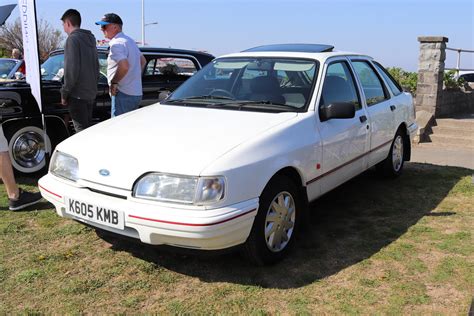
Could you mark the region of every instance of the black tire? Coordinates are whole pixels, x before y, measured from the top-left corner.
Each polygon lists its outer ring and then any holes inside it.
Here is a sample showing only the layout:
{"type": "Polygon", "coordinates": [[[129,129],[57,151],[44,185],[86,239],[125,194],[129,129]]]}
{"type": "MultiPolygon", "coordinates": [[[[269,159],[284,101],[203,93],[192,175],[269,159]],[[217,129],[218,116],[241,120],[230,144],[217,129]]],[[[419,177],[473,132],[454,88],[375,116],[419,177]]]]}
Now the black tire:
{"type": "Polygon", "coordinates": [[[381,175],[386,177],[393,178],[397,177],[402,174],[405,159],[406,141],[406,135],[399,129],[396,134],[392,142],[390,150],[387,158],[376,166],[377,170],[381,175]]]}
{"type": "Polygon", "coordinates": [[[40,127],[32,125],[13,124],[8,126],[5,132],[9,145],[9,153],[13,168],[17,172],[21,174],[28,175],[44,172],[47,168],[45,150],[46,146],[51,147],[51,142],[48,135],[44,136],[43,131],[40,127]]]}
{"type": "Polygon", "coordinates": [[[249,236],[243,247],[244,255],[255,264],[262,265],[273,264],[283,259],[288,253],[294,245],[296,236],[299,230],[301,215],[303,208],[302,200],[299,194],[299,190],[292,180],[284,176],[278,176],[269,182],[260,197],[259,209],[249,236]],[[277,199],[277,205],[280,205],[278,197],[281,197],[283,202],[288,202],[290,206],[293,201],[294,210],[285,214],[285,210],[275,212],[272,202],[277,199]],[[272,231],[274,226],[276,230],[267,237],[265,231],[272,231]],[[293,227],[289,227],[289,222],[293,223],[293,227]],[[274,244],[273,250],[269,245],[274,244]],[[283,237],[287,235],[288,241],[283,237]],[[278,218],[272,222],[272,218],[278,218]],[[279,240],[277,235],[282,236],[279,240]],[[278,240],[282,241],[280,244],[278,240]]]}

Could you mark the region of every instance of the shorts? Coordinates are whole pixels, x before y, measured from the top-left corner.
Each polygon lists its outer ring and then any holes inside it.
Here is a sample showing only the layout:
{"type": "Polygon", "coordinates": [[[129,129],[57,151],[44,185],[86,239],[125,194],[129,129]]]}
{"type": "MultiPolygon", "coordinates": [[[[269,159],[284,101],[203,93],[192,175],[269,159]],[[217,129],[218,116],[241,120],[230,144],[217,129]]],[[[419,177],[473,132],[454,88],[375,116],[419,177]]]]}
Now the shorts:
{"type": "Polygon", "coordinates": [[[9,147],[7,139],[5,137],[3,130],[3,125],[0,124],[0,152],[7,152],[9,151],[9,147]]]}

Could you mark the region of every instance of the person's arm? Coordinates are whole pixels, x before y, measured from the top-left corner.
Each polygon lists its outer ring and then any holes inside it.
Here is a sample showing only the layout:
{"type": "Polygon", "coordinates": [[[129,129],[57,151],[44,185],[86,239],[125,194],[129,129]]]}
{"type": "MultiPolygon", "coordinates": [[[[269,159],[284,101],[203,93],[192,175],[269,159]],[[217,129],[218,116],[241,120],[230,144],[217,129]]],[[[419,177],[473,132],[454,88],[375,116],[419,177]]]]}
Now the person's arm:
{"type": "Polygon", "coordinates": [[[64,52],[64,82],[61,91],[61,102],[63,105],[67,105],[67,100],[73,88],[76,84],[78,79],[79,73],[80,64],[79,47],[78,43],[73,39],[75,38],[68,37],[65,44],[64,52]]]}
{"type": "Polygon", "coordinates": [[[129,64],[127,59],[123,59],[118,62],[117,70],[114,76],[111,81],[111,83],[119,83],[128,72],[129,68],[129,64]]]}

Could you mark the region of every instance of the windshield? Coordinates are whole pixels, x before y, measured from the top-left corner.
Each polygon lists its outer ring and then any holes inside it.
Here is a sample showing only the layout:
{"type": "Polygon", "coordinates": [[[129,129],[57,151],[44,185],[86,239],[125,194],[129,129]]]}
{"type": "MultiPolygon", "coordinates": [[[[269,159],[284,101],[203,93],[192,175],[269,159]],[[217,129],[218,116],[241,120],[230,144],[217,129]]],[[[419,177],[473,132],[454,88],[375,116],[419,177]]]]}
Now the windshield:
{"type": "Polygon", "coordinates": [[[58,55],[53,55],[48,58],[41,66],[41,76],[43,80],[47,80],[60,81],[62,78],[64,74],[64,54],[56,54],[58,55]]]}
{"type": "Polygon", "coordinates": [[[304,111],[309,101],[314,81],[317,76],[317,62],[312,60],[284,58],[251,57],[253,58],[223,58],[214,60],[180,86],[163,104],[194,106],[211,106],[215,108],[237,108],[241,110],[256,109],[278,109],[286,111],[304,111]]]}
{"type": "Polygon", "coordinates": [[[0,78],[4,78],[3,79],[7,78],[10,73],[17,63],[17,61],[13,60],[4,59],[0,59],[0,78]]]}

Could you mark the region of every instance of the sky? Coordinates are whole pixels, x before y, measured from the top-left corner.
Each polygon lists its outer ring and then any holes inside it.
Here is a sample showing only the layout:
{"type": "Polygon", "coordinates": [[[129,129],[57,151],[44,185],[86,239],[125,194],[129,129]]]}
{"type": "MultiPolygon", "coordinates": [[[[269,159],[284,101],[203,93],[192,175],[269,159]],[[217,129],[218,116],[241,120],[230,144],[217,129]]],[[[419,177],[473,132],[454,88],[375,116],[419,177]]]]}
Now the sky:
{"type": "MultiPolygon", "coordinates": [[[[159,23],[146,26],[146,42],[151,46],[199,50],[204,50],[216,56],[237,52],[255,46],[279,43],[317,43],[334,45],[336,50],[362,53],[373,57],[387,67],[400,67],[408,71],[418,71],[419,36],[444,36],[449,38],[448,47],[474,50],[474,0],[283,0],[145,0],[145,23],[159,23]]],[[[60,18],[66,9],[76,8],[82,15],[82,28],[91,30],[98,39],[103,39],[103,34],[95,23],[106,13],[113,12],[121,16],[124,23],[124,33],[141,42],[142,0],[36,0],[37,16],[46,20],[55,28],[62,30],[60,18]]],[[[474,68],[474,53],[466,53],[461,56],[461,68],[474,68]]],[[[446,67],[456,67],[457,52],[447,51],[446,67]]],[[[11,22],[19,16],[16,8],[7,22],[11,22]]],[[[0,0],[0,5],[18,3],[14,0],[0,0]]]]}

